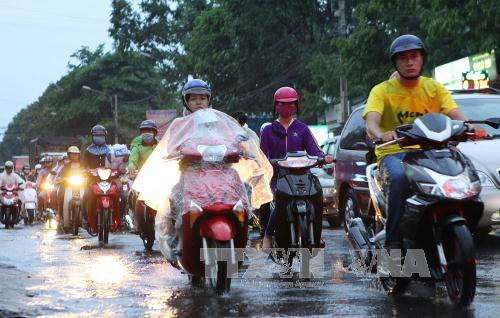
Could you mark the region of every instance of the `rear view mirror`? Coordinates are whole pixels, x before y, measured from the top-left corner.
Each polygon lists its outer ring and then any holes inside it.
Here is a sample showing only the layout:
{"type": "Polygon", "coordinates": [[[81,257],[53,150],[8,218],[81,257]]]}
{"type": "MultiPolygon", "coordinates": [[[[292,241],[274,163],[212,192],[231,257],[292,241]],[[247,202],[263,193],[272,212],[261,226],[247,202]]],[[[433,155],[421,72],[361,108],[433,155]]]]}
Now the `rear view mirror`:
{"type": "Polygon", "coordinates": [[[486,119],[485,122],[486,124],[496,129],[498,129],[500,126],[500,118],[488,118],[490,119],[486,119]]]}

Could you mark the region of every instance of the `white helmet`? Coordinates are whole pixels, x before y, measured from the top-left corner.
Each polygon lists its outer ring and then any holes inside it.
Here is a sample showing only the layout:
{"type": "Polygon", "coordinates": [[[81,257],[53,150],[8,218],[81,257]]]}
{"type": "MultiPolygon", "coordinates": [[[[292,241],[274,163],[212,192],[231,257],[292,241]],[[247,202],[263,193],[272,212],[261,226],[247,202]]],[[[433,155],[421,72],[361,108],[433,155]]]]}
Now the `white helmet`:
{"type": "Polygon", "coordinates": [[[12,161],[6,161],[4,165],[6,169],[9,168],[14,168],[14,165],[12,161]]]}
{"type": "Polygon", "coordinates": [[[39,170],[42,169],[42,165],[40,164],[36,164],[35,166],[35,170],[39,170]]]}

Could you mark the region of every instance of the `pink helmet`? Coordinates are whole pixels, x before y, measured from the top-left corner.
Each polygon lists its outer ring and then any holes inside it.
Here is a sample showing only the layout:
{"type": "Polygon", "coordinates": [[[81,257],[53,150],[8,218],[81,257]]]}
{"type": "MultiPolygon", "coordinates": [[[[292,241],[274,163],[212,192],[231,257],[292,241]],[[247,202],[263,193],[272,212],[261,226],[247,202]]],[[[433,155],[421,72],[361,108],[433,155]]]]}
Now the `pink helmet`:
{"type": "Polygon", "coordinates": [[[274,102],[297,102],[298,104],[299,99],[299,95],[296,90],[290,87],[281,87],[275,92],[274,97],[274,102]]]}

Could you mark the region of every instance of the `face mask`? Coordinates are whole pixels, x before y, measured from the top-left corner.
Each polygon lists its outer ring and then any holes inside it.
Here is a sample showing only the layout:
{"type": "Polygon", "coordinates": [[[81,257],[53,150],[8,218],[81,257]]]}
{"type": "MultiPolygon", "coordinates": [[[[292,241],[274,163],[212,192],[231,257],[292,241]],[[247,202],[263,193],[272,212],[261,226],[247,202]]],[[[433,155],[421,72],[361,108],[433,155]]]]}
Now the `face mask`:
{"type": "Polygon", "coordinates": [[[104,145],[106,141],[105,142],[105,137],[103,136],[93,136],[92,139],[93,139],[93,143],[96,145],[101,146],[99,145],[104,145]]]}
{"type": "Polygon", "coordinates": [[[154,134],[152,133],[142,133],[141,136],[142,136],[142,140],[146,143],[150,143],[153,142],[154,138],[154,134]]]}
{"type": "Polygon", "coordinates": [[[295,106],[293,105],[278,105],[277,108],[277,113],[284,118],[288,118],[292,116],[295,112],[295,106]]]}

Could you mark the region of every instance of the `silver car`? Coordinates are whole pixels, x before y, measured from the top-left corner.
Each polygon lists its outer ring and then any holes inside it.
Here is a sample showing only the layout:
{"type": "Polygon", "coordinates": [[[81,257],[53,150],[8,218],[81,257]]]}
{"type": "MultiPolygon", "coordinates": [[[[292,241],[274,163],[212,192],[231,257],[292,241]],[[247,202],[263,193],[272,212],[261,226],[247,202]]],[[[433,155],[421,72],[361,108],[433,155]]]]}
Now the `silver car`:
{"type": "MultiPolygon", "coordinates": [[[[478,171],[482,186],[481,197],[485,205],[483,215],[479,223],[478,227],[480,231],[486,231],[495,225],[500,225],[500,130],[496,130],[486,125],[481,125],[494,138],[490,140],[483,140],[472,142],[460,143],[458,147],[464,154],[470,158],[478,171]]],[[[477,93],[471,94],[462,92],[451,94],[464,114],[471,119],[480,120],[495,117],[500,117],[500,95],[477,93]]]]}

